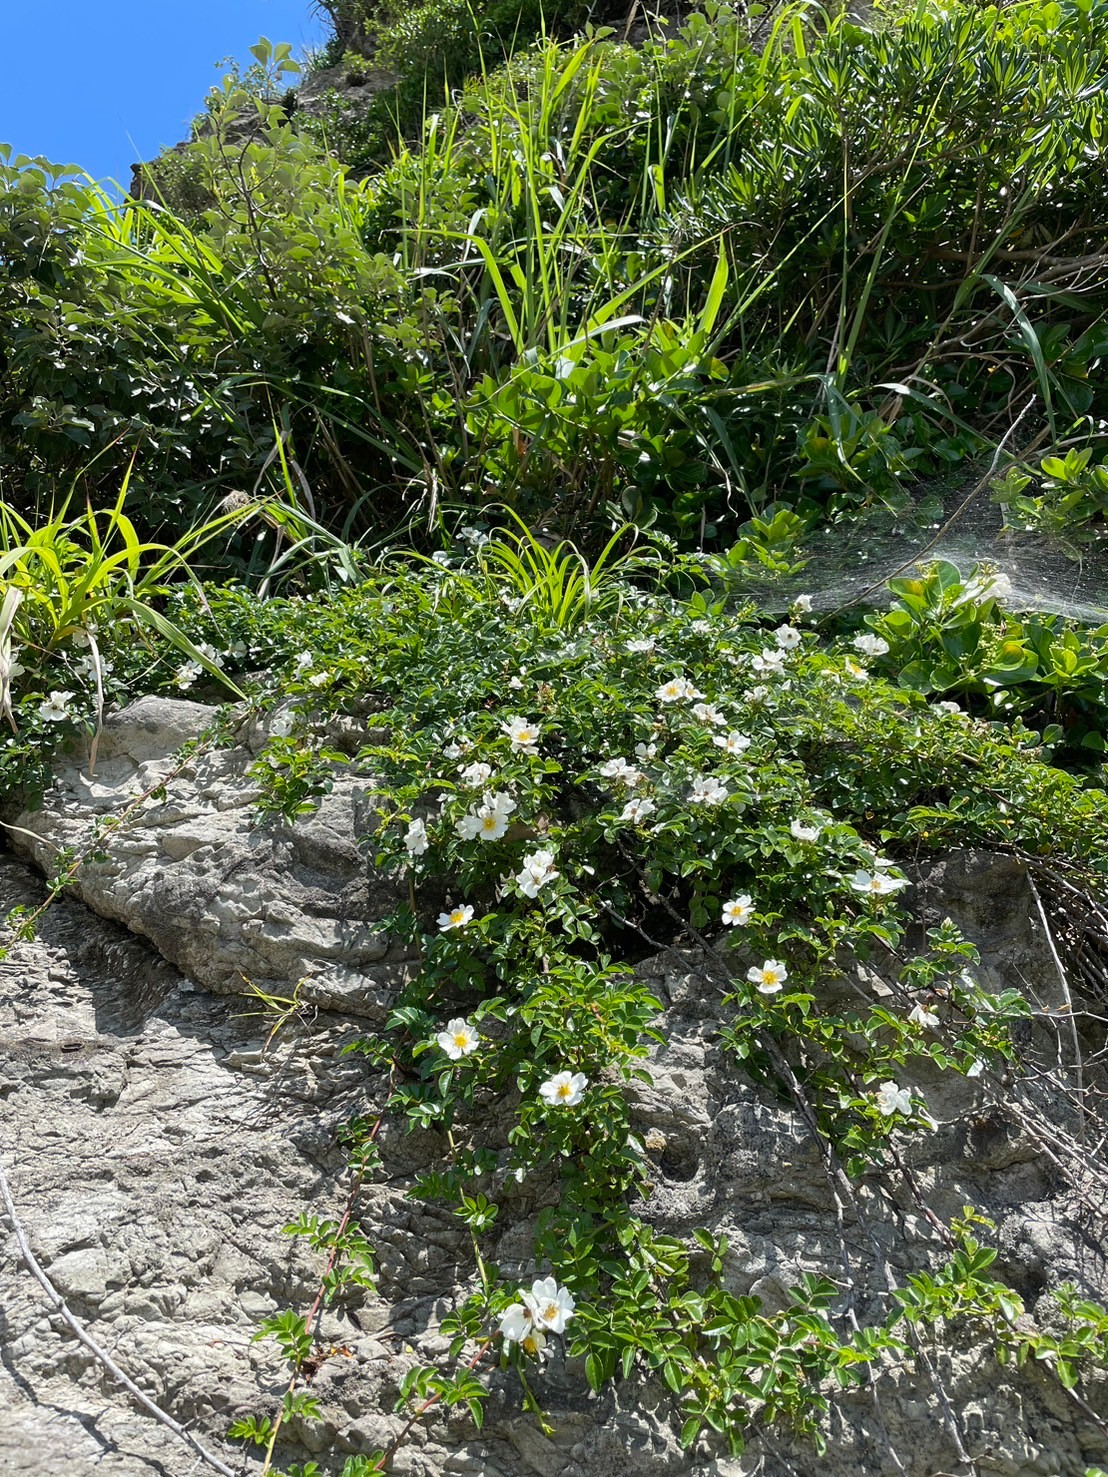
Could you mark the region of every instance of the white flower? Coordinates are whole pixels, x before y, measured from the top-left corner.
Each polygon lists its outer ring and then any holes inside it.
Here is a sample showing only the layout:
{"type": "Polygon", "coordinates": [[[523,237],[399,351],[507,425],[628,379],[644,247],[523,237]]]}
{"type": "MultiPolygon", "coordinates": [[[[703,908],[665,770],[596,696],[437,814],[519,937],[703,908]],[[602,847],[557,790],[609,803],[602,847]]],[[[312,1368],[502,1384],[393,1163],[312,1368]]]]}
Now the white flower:
{"type": "Polygon", "coordinates": [[[604,777],[614,779],[630,787],[635,786],[643,777],[641,771],[634,767],[625,758],[615,758],[605,762],[600,768],[599,773],[604,777]]]}
{"type": "Polygon", "coordinates": [[[887,1081],[878,1088],[875,1095],[877,1108],[882,1115],[887,1117],[896,1113],[910,1115],[912,1111],[911,1095],[908,1089],[899,1087],[894,1081],[887,1081]]]}
{"type": "Polygon", "coordinates": [[[196,649],[210,662],[216,666],[222,666],[223,659],[221,654],[211,643],[199,642],[196,649]]]}
{"type": "Polygon", "coordinates": [[[509,689],[516,691],[522,690],[524,685],[521,679],[517,676],[513,675],[508,682],[509,689]]]}
{"type": "Polygon", "coordinates": [[[726,721],[725,716],[715,704],[702,702],[694,705],[693,710],[694,716],[701,721],[714,725],[723,725],[726,721]]]}
{"type": "Polygon", "coordinates": [[[462,526],[455,537],[477,548],[482,547],[491,541],[490,536],[478,528],[471,526],[462,526]]]}
{"type": "Polygon", "coordinates": [[[540,888],[560,875],[554,866],[554,854],[548,850],[540,850],[524,858],[522,871],[514,878],[523,895],[532,898],[537,897],[540,888]]]}
{"type": "Polygon", "coordinates": [[[427,851],[429,843],[424,819],[417,818],[412,821],[405,835],[404,843],[409,855],[418,856],[423,854],[427,851]]]}
{"type": "Polygon", "coordinates": [[[779,648],[786,651],[794,650],[800,645],[802,638],[801,632],[794,627],[786,623],[776,628],[774,634],[779,648]]]}
{"type": "Polygon", "coordinates": [[[449,551],[434,551],[431,556],[432,561],[441,566],[449,566],[450,560],[450,556],[449,551]]]}
{"type": "Polygon", "coordinates": [[[517,752],[532,754],[537,753],[537,742],[541,732],[540,726],[521,718],[513,718],[501,724],[502,729],[508,734],[513,748],[517,752]]]}
{"type": "Polygon", "coordinates": [[[472,746],[472,742],[468,740],[462,740],[457,742],[453,742],[445,746],[443,750],[443,754],[447,759],[454,760],[463,756],[472,746]]]}
{"type": "Polygon", "coordinates": [[[856,891],[873,896],[884,896],[892,894],[909,884],[907,879],[891,877],[881,872],[874,873],[858,870],[849,879],[849,885],[856,891]]]}
{"type": "Polygon", "coordinates": [[[185,690],[193,685],[202,674],[203,670],[199,664],[192,662],[185,662],[175,672],[175,685],[181,690],[185,690]]]}
{"type": "Polygon", "coordinates": [[[655,812],[656,808],[655,802],[648,798],[636,798],[629,801],[625,806],[619,817],[621,822],[631,824],[638,825],[655,812]]]}
{"type": "Polygon", "coordinates": [[[933,704],[936,710],[952,716],[956,716],[960,717],[964,716],[963,710],[957,702],[943,700],[933,704]]]}
{"type": "Polygon", "coordinates": [[[534,1322],[532,1309],[522,1303],[515,1303],[505,1310],[500,1319],[500,1332],[505,1341],[522,1343],[534,1331],[534,1322]]]}
{"type": "Polygon", "coordinates": [[[269,736],[285,737],[291,733],[295,724],[296,715],[294,711],[288,710],[273,718],[268,725],[269,736]]]}
{"type": "Polygon", "coordinates": [[[722,912],[722,922],[728,926],[746,926],[753,914],[753,900],[749,894],[743,894],[723,904],[722,912]]]}
{"type": "Polygon", "coordinates": [[[642,760],[649,760],[655,758],[657,751],[657,747],[656,743],[652,743],[638,742],[635,747],[636,757],[642,760]]]}
{"type": "Polygon", "coordinates": [[[873,633],[865,633],[854,638],[852,644],[862,655],[873,658],[879,657],[886,654],[889,650],[888,642],[881,637],[873,633]]]}
{"type": "Polygon", "coordinates": [[[858,681],[865,681],[869,679],[869,674],[866,668],[848,656],[844,660],[844,667],[847,674],[851,677],[858,681]]]}
{"type": "Polygon", "coordinates": [[[438,1033],[435,1039],[438,1045],[450,1060],[458,1060],[470,1054],[477,1049],[480,1043],[480,1035],[466,1018],[453,1018],[448,1022],[445,1030],[438,1033]]]}
{"type": "Polygon", "coordinates": [[[568,1320],[574,1316],[575,1301],[568,1289],[560,1286],[553,1277],[534,1280],[530,1294],[523,1294],[523,1300],[532,1313],[535,1322],[539,1327],[558,1334],[563,1333],[568,1320]]]}
{"type": "Polygon", "coordinates": [[[233,642],[229,649],[229,655],[238,660],[242,659],[249,655],[250,649],[245,641],[240,639],[233,642]]]}
{"type": "Polygon", "coordinates": [[[314,688],[320,688],[331,681],[331,673],[324,671],[310,675],[307,679],[308,684],[314,688]]]}
{"type": "Polygon", "coordinates": [[[727,799],[729,792],[721,781],[715,776],[697,776],[693,779],[688,798],[688,804],[694,805],[717,806],[727,799]]]}
{"type": "Polygon", "coordinates": [[[758,705],[765,701],[769,695],[769,689],[762,683],[751,688],[746,695],[748,702],[753,705],[758,705]]]}
{"type": "Polygon", "coordinates": [[[506,814],[493,810],[484,810],[469,814],[458,821],[455,828],[458,835],[465,840],[480,839],[484,841],[496,841],[504,836],[508,827],[508,818],[506,814]]]}
{"type": "Polygon", "coordinates": [[[647,654],[653,652],[656,646],[656,642],[654,638],[641,638],[628,641],[625,645],[625,649],[630,653],[637,654],[647,654]]]}
{"type": "Polygon", "coordinates": [[[293,672],[299,675],[313,666],[314,658],[312,653],[304,651],[300,654],[293,665],[293,672]]]}
{"type": "Polygon", "coordinates": [[[582,1099],[588,1082],[586,1075],[565,1070],[556,1074],[543,1083],[539,1089],[540,1096],[551,1106],[575,1107],[582,1099]]]}
{"type": "Polygon", "coordinates": [[[752,740],[737,730],[733,730],[726,735],[715,735],[712,741],[715,746],[719,747],[729,754],[740,754],[750,747],[752,740]]]}
{"type": "Polygon", "coordinates": [[[541,1361],[547,1356],[546,1346],[547,1342],[547,1336],[541,1329],[533,1328],[530,1332],[526,1333],[519,1342],[521,1350],[528,1355],[541,1361]]]}
{"type": "Polygon", "coordinates": [[[455,830],[462,839],[471,840],[476,838],[488,841],[499,840],[506,833],[511,813],[516,807],[515,801],[505,791],[492,794],[486,793],[482,804],[476,812],[468,814],[457,822],[455,830]]]}
{"type": "Polygon", "coordinates": [[[988,599],[1001,600],[1011,595],[1013,591],[1012,581],[1007,575],[1001,572],[997,572],[992,575],[985,588],[983,598],[988,599]]]}
{"type": "Polygon", "coordinates": [[[921,1003],[917,1003],[909,1013],[908,1020],[924,1029],[934,1029],[940,1025],[940,1017],[935,1012],[928,1009],[921,1003]]]}
{"type": "Polygon", "coordinates": [[[753,966],[747,973],[747,980],[756,986],[759,992],[768,995],[778,993],[788,976],[785,965],[780,961],[768,958],[761,967],[753,966]]]}
{"type": "Polygon", "coordinates": [[[655,695],[658,701],[667,704],[682,700],[691,696],[693,690],[690,683],[683,677],[676,677],[670,679],[657,688],[655,695]]]}
{"type": "Polygon", "coordinates": [[[474,907],[470,905],[458,905],[448,912],[440,913],[438,921],[440,930],[444,932],[463,928],[468,925],[474,915],[474,907]]]}
{"type": "Polygon", "coordinates": [[[71,716],[68,705],[70,700],[76,695],[71,691],[64,691],[55,690],[38,706],[38,716],[47,722],[58,722],[66,720],[71,716]]]}
{"type": "Polygon", "coordinates": [[[463,784],[471,788],[478,788],[484,785],[492,776],[492,768],[489,764],[480,762],[473,762],[461,771],[460,777],[463,784]]]}
{"type": "Polygon", "coordinates": [[[804,842],[814,842],[820,835],[822,827],[819,823],[807,824],[798,819],[794,819],[790,826],[790,833],[794,839],[804,842]]]}
{"type": "Polygon", "coordinates": [[[798,614],[807,614],[811,612],[812,608],[812,596],[809,594],[801,594],[793,601],[792,610],[798,614]]]}
{"type": "Polygon", "coordinates": [[[978,572],[965,586],[962,593],[954,603],[957,606],[970,601],[981,603],[990,600],[1001,601],[1011,596],[1013,588],[1010,578],[1002,572],[997,572],[990,575],[984,572],[978,572]]]}
{"type": "Polygon", "coordinates": [[[751,657],[750,665],[755,672],[769,673],[781,673],[786,656],[786,652],[779,648],[769,648],[751,657]]]}

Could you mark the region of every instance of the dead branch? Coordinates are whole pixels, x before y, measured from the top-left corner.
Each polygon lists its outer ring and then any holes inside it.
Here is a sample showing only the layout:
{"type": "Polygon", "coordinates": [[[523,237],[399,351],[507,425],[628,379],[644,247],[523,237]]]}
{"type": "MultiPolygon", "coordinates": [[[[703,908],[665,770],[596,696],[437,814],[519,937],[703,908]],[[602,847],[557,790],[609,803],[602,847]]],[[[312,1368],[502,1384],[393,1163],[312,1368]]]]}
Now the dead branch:
{"type": "Polygon", "coordinates": [[[234,1470],[212,1453],[182,1425],[150,1399],[91,1336],[73,1314],[31,1251],[23,1228],[17,1214],[3,1166],[0,1161],[0,1193],[24,1263],[46,1293],[53,1308],[65,1321],[81,1344],[88,1349],[118,1384],[122,1385],[148,1414],[189,1445],[201,1459],[225,1477],[236,1477],[234,1470]]]}

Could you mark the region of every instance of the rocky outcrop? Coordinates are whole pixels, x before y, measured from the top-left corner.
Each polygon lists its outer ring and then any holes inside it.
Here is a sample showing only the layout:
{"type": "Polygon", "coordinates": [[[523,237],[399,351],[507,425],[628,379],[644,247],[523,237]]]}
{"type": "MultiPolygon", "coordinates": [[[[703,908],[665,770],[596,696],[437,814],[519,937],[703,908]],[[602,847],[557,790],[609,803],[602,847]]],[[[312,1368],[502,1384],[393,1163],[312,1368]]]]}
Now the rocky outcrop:
{"type": "Polygon", "coordinates": [[[102,860],[90,860],[79,872],[76,891],[95,911],[150,939],[160,954],[206,987],[221,993],[249,994],[252,986],[286,997],[301,982],[300,999],[376,1018],[406,971],[406,957],[375,926],[400,900],[392,882],[368,873],[356,842],[374,823],[373,802],[360,783],[340,773],[318,811],[293,827],[278,821],[262,824],[253,807],[257,792],[247,772],[267,734],[255,728],[236,746],[207,748],[181,771],[175,754],[208,727],[216,710],[191,702],[150,697],[108,719],[91,773],[86,748],[62,763],[41,808],[16,815],[12,843],[46,872],[61,849],[87,850],[103,823],[149,795],[107,839],[102,860]]]}
{"type": "MultiPolygon", "coordinates": [[[[305,1313],[318,1287],[322,1259],[280,1229],[304,1211],[337,1218],[350,1191],[341,1126],[383,1102],[387,1086],[363,1058],[341,1049],[372,1027],[406,961],[391,956],[375,925],[391,904],[391,883],[370,874],[355,844],[373,799],[356,785],[339,786],[302,834],[254,824],[246,775],[260,734],[232,748],[204,753],[104,839],[104,858],[81,870],[80,892],[50,909],[37,942],[18,944],[0,968],[0,1109],[4,1160],[32,1247],[75,1311],[134,1379],[229,1457],[223,1435],[234,1417],[271,1414],[284,1383],[270,1343],[251,1343],[256,1318],[288,1306],[305,1313]],[[303,976],[302,1006],[271,1041],[272,1021],[233,994],[247,974],[287,998],[303,976]]],[[[877,1403],[867,1389],[834,1392],[826,1456],[778,1431],[736,1458],[678,1448],[664,1391],[631,1383],[591,1397],[579,1366],[556,1352],[536,1381],[555,1433],[546,1437],[523,1409],[512,1372],[485,1374],[494,1394],[480,1435],[459,1412],[422,1421],[395,1461],[397,1473],[563,1477],[766,1473],[776,1477],[870,1477],[883,1473],[1077,1477],[1108,1460],[1108,1441],[1044,1369],[1001,1367],[978,1330],[954,1326],[912,1363],[886,1365],[877,1403]]],[[[719,1008],[695,956],[667,953],[643,965],[665,1006],[649,1084],[638,1087],[634,1114],[653,1169],[643,1215],[677,1236],[702,1226],[728,1237],[727,1286],[776,1308],[806,1271],[850,1283],[859,1320],[875,1314],[879,1292],[933,1259],[936,1244],[916,1193],[864,1182],[841,1224],[819,1155],[794,1111],[742,1075],[718,1044],[719,1008]]],[[[379,1140],[382,1161],[359,1191],[357,1217],[379,1256],[380,1283],[326,1311],[320,1331],[319,1419],[291,1428],[285,1463],[332,1449],[323,1471],[340,1469],[341,1455],[386,1445],[402,1424],[392,1407],[404,1372],[447,1351],[438,1324],[473,1282],[468,1237],[450,1212],[404,1193],[438,1150],[432,1134],[406,1134],[386,1119],[379,1140]]],[[[999,1224],[1000,1271],[1040,1321],[1051,1319],[1050,1289],[1068,1278],[1103,1299],[1108,1286],[1101,1229],[1033,1135],[1005,1116],[980,1083],[937,1073],[921,1083],[937,1128],[906,1146],[917,1194],[943,1218],[975,1204],[999,1224]]],[[[131,1405],[49,1311],[7,1237],[3,1243],[0,1473],[162,1475],[191,1469],[191,1456],[131,1405]]],[[[146,700],[111,722],[92,778],[74,758],[40,809],[20,816],[27,852],[48,864],[57,845],[78,845],[91,823],[171,774],[173,752],[211,716],[199,705],[146,700]]],[[[921,921],[952,915],[980,944],[993,985],[1022,984],[1050,1003],[1056,986],[1018,866],[1007,859],[960,853],[921,877],[921,921]]],[[[491,1255],[508,1277],[531,1278],[532,1225],[554,1188],[493,1170],[481,1188],[502,1207],[491,1255]]],[[[0,858],[0,911],[31,900],[37,887],[19,862],[0,858]]],[[[1093,1389],[1100,1418],[1108,1416],[1108,1391],[1093,1389]]],[[[502,1127],[488,1124],[487,1145],[500,1149],[502,1127]]]]}
{"type": "Polygon", "coordinates": [[[350,123],[368,109],[376,95],[392,88],[398,80],[395,73],[367,59],[314,70],[307,75],[294,94],[296,102],[295,111],[311,117],[326,117],[336,112],[343,122],[350,123]]]}

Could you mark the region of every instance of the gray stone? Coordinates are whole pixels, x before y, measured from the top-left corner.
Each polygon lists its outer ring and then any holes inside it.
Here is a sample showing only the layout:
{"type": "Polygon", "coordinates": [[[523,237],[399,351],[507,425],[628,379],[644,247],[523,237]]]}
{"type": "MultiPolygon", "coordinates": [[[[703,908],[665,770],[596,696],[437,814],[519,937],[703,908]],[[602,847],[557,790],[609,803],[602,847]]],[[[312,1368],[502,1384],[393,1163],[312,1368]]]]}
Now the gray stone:
{"type": "Polygon", "coordinates": [[[101,859],[87,862],[78,872],[76,892],[97,911],[151,940],[160,953],[195,980],[220,993],[251,994],[251,986],[287,996],[300,984],[299,1000],[378,1018],[409,969],[409,956],[375,926],[400,900],[390,880],[366,872],[357,837],[374,826],[374,805],[361,782],[341,772],[317,812],[301,824],[261,823],[252,805],[257,792],[247,773],[265,733],[255,729],[236,746],[206,749],[181,769],[176,751],[202,734],[216,711],[194,702],[148,697],[109,717],[99,741],[95,769],[89,773],[87,750],[62,763],[40,809],[15,816],[15,846],[47,871],[59,848],[89,849],[99,820],[129,812],[124,823],[100,833],[101,859]]]}

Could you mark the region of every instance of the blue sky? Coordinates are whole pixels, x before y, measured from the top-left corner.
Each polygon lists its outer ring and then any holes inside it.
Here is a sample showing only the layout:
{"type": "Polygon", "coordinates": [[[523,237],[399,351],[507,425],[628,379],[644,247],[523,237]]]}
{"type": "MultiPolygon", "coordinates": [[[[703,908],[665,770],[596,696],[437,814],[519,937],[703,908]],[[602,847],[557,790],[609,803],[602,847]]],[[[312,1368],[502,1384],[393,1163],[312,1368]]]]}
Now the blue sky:
{"type": "Polygon", "coordinates": [[[16,152],[78,165],[97,178],[129,183],[131,163],[153,157],[161,146],[186,138],[189,119],[201,109],[206,90],[222,74],[215,64],[228,55],[251,61],[247,49],[261,37],[293,43],[295,53],[324,36],[323,24],[314,16],[310,0],[143,0],[0,0],[5,66],[0,91],[0,143],[10,143],[16,152]]]}

